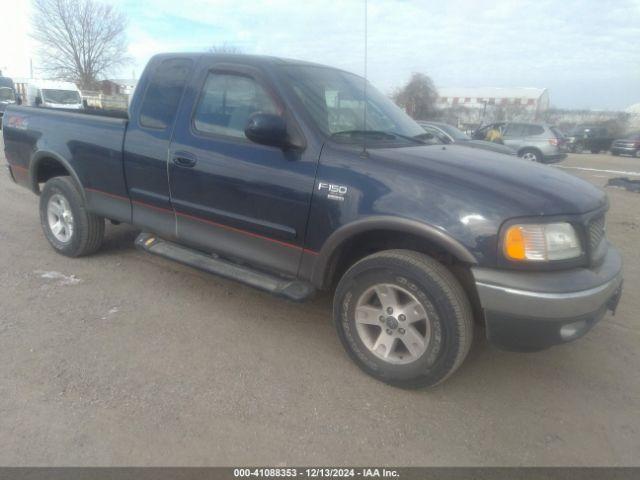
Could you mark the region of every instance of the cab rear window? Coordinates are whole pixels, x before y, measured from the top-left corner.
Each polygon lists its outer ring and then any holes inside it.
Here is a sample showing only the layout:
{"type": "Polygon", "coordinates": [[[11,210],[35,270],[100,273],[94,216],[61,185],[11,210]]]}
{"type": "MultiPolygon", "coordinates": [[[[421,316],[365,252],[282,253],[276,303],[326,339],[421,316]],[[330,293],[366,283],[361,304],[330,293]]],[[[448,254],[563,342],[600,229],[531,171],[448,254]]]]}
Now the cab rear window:
{"type": "Polygon", "coordinates": [[[145,93],[141,108],[139,120],[141,125],[146,127],[163,130],[173,124],[179,102],[192,66],[192,60],[183,58],[167,59],[159,64],[153,73],[145,93]]]}

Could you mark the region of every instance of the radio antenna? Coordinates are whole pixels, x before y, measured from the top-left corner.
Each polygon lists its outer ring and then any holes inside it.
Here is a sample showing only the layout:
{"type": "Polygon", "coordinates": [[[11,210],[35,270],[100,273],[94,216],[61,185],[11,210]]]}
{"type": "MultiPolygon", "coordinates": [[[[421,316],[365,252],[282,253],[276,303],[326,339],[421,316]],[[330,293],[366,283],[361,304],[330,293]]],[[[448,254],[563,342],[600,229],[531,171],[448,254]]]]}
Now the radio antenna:
{"type": "Polygon", "coordinates": [[[367,57],[368,21],[367,17],[368,11],[367,4],[368,0],[364,0],[364,90],[363,94],[364,98],[363,119],[363,131],[365,132],[363,135],[363,150],[361,154],[363,156],[367,156],[368,154],[366,147],[366,140],[367,136],[366,132],[367,128],[367,74],[368,76],[367,67],[367,57]]]}

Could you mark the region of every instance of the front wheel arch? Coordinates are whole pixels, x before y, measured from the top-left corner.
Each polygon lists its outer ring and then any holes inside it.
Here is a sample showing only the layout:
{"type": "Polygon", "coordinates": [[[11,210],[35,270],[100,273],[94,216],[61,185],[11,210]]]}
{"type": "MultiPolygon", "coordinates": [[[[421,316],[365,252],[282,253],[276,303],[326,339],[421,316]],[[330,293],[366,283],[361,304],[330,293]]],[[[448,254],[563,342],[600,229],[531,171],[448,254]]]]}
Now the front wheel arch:
{"type": "Polygon", "coordinates": [[[312,283],[321,289],[327,289],[337,282],[341,273],[363,256],[378,251],[393,248],[411,248],[410,242],[418,242],[423,248],[423,252],[432,255],[439,253],[448,257],[453,261],[467,265],[477,265],[477,260],[474,256],[463,244],[440,229],[425,223],[407,219],[377,216],[362,219],[343,226],[334,232],[325,242],[315,262],[311,276],[312,283]],[[358,239],[362,243],[379,242],[383,239],[380,246],[371,250],[348,256],[349,249],[358,244],[358,239]],[[349,258],[348,265],[339,265],[340,261],[349,258]]]}

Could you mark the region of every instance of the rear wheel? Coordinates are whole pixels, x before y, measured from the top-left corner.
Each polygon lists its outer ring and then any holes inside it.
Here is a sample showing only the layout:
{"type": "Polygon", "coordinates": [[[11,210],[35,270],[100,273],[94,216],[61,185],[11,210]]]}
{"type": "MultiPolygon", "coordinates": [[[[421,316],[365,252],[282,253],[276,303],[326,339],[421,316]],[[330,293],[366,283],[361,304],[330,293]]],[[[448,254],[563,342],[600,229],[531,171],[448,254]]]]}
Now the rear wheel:
{"type": "Polygon", "coordinates": [[[87,211],[79,188],[71,178],[66,176],[53,178],[46,182],[40,197],[40,215],[41,223],[45,236],[54,249],[61,254],[72,257],[76,257],[90,254],[98,250],[102,242],[104,233],[104,219],[87,211]]]}
{"type": "Polygon", "coordinates": [[[406,250],[389,250],[369,256],[352,266],[341,279],[335,293],[334,302],[334,318],[339,336],[345,348],[357,365],[367,373],[384,382],[405,388],[432,386],[442,382],[460,366],[469,351],[473,335],[472,313],[468,299],[461,285],[446,267],[424,254],[406,250]]]}
{"type": "Polygon", "coordinates": [[[536,150],[532,149],[526,149],[520,152],[520,156],[523,160],[527,161],[538,162],[542,162],[542,157],[541,153],[536,150]]]}

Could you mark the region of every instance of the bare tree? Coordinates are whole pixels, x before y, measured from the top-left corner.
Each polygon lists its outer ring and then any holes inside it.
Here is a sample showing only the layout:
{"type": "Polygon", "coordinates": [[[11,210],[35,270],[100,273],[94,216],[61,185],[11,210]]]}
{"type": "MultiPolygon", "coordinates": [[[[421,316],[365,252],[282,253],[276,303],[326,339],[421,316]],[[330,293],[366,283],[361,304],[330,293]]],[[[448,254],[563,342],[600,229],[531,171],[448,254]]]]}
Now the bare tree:
{"type": "Polygon", "coordinates": [[[92,0],[32,0],[34,9],[33,24],[33,37],[40,45],[39,53],[42,65],[40,69],[53,78],[74,82],[82,88],[93,88],[99,79],[130,62],[130,58],[126,56],[127,46],[126,33],[127,21],[126,16],[111,5],[92,0]]]}
{"type": "Polygon", "coordinates": [[[396,90],[393,95],[393,99],[397,104],[405,109],[410,116],[416,119],[427,119],[437,114],[437,111],[435,106],[438,96],[436,89],[430,77],[421,73],[413,73],[408,83],[403,87],[396,90]]]}
{"type": "Polygon", "coordinates": [[[225,42],[221,44],[211,46],[208,50],[209,53],[232,54],[242,54],[243,52],[241,48],[229,43],[225,42]]]}

